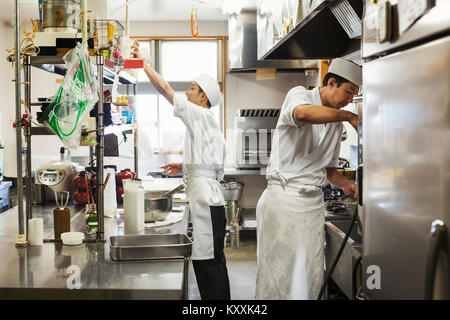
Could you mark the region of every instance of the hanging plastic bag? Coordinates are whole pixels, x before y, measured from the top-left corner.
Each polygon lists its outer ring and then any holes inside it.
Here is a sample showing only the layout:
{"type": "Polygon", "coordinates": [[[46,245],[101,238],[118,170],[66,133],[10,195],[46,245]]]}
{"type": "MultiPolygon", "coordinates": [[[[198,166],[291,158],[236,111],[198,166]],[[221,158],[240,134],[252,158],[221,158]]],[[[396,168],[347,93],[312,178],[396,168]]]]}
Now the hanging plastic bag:
{"type": "Polygon", "coordinates": [[[76,47],[70,50],[63,58],[66,64],[67,70],[66,74],[52,102],[46,109],[43,115],[44,124],[57,134],[64,144],[69,148],[75,148],[80,144],[81,132],[81,126],[86,120],[95,104],[98,100],[97,83],[95,79],[92,75],[91,66],[86,48],[82,44],[77,43],[76,47]]]}

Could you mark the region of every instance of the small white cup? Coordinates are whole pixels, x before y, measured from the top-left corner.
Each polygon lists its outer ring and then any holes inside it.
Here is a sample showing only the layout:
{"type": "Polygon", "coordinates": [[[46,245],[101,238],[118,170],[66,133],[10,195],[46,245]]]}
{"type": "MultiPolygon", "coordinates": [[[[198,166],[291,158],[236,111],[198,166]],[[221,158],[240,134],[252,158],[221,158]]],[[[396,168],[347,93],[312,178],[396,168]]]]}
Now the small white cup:
{"type": "Polygon", "coordinates": [[[29,220],[28,225],[28,238],[30,245],[43,245],[43,219],[41,218],[33,218],[29,220]]]}

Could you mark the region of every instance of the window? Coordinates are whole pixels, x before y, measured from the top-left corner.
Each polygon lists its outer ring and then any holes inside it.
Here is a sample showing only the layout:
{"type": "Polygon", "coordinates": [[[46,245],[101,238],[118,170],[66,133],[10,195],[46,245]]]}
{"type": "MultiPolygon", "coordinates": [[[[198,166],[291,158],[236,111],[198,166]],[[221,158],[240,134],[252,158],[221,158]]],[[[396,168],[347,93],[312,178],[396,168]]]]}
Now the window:
{"type": "Polygon", "coordinates": [[[161,75],[168,81],[192,81],[193,77],[201,73],[207,73],[217,80],[218,72],[218,57],[217,53],[218,49],[218,45],[216,41],[163,41],[161,44],[161,71],[161,75]]]}
{"type": "MultiPolygon", "coordinates": [[[[218,80],[221,85],[222,73],[221,40],[216,40],[140,40],[140,48],[144,55],[150,56],[151,64],[163,77],[177,93],[184,93],[190,86],[193,78],[200,73],[207,73],[218,80]]],[[[142,133],[147,135],[154,152],[158,154],[178,154],[183,151],[185,127],[182,121],[173,115],[173,106],[162,96],[156,90],[150,82],[144,71],[139,70],[136,109],[136,118],[142,133]]],[[[221,123],[223,106],[219,106],[212,109],[216,116],[218,123],[221,123]]]]}

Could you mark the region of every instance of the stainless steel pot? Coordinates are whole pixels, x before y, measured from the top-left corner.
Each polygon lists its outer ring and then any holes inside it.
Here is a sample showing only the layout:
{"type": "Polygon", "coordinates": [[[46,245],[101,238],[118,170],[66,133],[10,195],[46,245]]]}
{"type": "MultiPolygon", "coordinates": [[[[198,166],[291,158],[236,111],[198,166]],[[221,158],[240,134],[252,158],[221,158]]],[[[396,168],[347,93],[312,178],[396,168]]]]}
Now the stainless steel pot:
{"type": "Polygon", "coordinates": [[[237,201],[240,199],[244,185],[244,183],[237,181],[233,178],[222,181],[221,183],[223,196],[225,201],[237,201]]]}
{"type": "Polygon", "coordinates": [[[172,197],[156,198],[150,193],[146,193],[144,197],[144,205],[145,221],[146,223],[165,220],[164,219],[168,216],[172,210],[172,197]]]}
{"type": "Polygon", "coordinates": [[[46,31],[64,31],[70,28],[76,30],[77,28],[76,21],[77,15],[81,10],[79,1],[73,0],[44,0],[41,6],[42,26],[46,31]]]}

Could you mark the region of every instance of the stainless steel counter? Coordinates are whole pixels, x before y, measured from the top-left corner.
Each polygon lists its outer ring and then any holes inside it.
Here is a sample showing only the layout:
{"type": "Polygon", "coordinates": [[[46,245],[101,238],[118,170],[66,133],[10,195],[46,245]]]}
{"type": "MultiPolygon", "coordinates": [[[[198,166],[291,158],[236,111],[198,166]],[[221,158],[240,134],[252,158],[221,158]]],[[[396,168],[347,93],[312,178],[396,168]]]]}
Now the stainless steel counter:
{"type": "MultiPolygon", "coordinates": [[[[187,264],[183,259],[156,261],[111,261],[108,242],[102,243],[84,243],[78,246],[66,246],[61,243],[46,242],[41,246],[15,247],[18,225],[17,206],[0,215],[0,249],[2,262],[0,266],[0,299],[165,299],[178,299],[187,298],[185,289],[187,285],[187,264]],[[77,286],[79,282],[80,289],[72,288],[77,286]]],[[[147,228],[144,234],[161,233],[187,233],[189,210],[187,204],[173,204],[184,208],[183,220],[174,224],[157,228],[147,228]]],[[[44,221],[44,239],[53,237],[53,217],[52,210],[55,205],[48,205],[44,207],[37,206],[33,208],[33,217],[42,217],[44,221]]],[[[105,238],[115,235],[124,235],[124,229],[118,226],[123,222],[123,216],[118,215],[113,218],[105,218],[105,238]]],[[[71,206],[71,231],[84,231],[84,208],[71,206]]]]}

